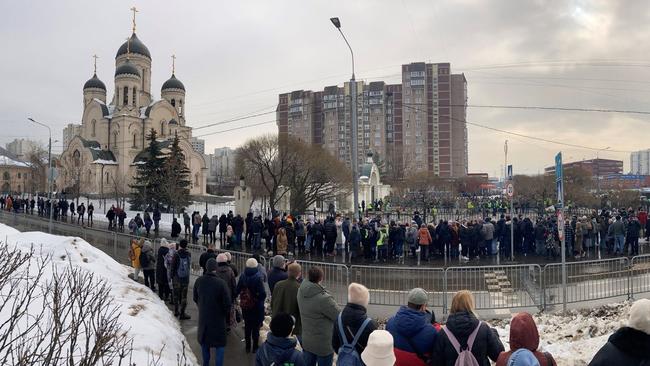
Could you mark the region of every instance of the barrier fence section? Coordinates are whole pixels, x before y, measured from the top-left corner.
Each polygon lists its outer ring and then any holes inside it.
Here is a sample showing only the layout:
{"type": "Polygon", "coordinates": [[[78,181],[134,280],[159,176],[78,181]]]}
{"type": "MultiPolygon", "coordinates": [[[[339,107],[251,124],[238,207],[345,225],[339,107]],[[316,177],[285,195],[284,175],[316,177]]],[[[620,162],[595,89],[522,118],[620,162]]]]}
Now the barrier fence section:
{"type": "Polygon", "coordinates": [[[445,272],[447,294],[453,294],[461,290],[469,290],[474,294],[476,310],[499,309],[539,308],[543,307],[542,298],[541,267],[536,264],[524,265],[479,266],[471,267],[448,267],[445,272]]]}
{"type": "Polygon", "coordinates": [[[349,268],[349,281],[354,282],[361,283],[370,290],[370,304],[399,306],[407,304],[408,293],[410,289],[418,287],[426,290],[429,296],[428,306],[443,308],[443,312],[447,307],[447,297],[445,275],[444,269],[440,268],[387,267],[381,267],[354,265],[349,268]]]}
{"type": "Polygon", "coordinates": [[[315,266],[321,267],[324,273],[322,284],[332,295],[338,304],[343,305],[347,304],[347,288],[349,283],[348,268],[346,265],[340,264],[316,262],[312,261],[297,260],[296,262],[301,265],[302,275],[303,278],[308,278],[309,269],[315,266]]]}
{"type": "MultiPolygon", "coordinates": [[[[618,258],[578,262],[571,262],[566,264],[567,281],[566,296],[566,303],[573,303],[614,298],[630,298],[630,260],[625,257],[618,258]]],[[[563,303],[562,292],[562,267],[560,263],[545,265],[543,272],[544,294],[544,306],[559,305],[563,303]]]]}
{"type": "Polygon", "coordinates": [[[645,293],[650,293],[650,255],[641,255],[632,258],[630,274],[630,297],[633,298],[637,295],[645,293]]]}

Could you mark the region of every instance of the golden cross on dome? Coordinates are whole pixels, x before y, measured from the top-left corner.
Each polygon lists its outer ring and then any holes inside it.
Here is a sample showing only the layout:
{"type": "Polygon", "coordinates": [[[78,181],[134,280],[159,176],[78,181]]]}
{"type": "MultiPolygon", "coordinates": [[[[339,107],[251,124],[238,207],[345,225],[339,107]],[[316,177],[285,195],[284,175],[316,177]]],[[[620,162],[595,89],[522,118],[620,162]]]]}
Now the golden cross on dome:
{"type": "Polygon", "coordinates": [[[171,54],[172,62],[172,74],[176,73],[175,72],[175,61],[176,57],[174,53],[172,56],[171,54]]]}
{"type": "Polygon", "coordinates": [[[97,59],[100,57],[95,54],[96,55],[91,56],[94,58],[94,72],[96,75],[97,67],[97,59]]]}
{"type": "Polygon", "coordinates": [[[136,31],[136,14],[138,11],[136,7],[134,5],[133,7],[129,9],[133,12],[133,16],[132,23],[133,23],[132,30],[134,34],[136,31]]]}

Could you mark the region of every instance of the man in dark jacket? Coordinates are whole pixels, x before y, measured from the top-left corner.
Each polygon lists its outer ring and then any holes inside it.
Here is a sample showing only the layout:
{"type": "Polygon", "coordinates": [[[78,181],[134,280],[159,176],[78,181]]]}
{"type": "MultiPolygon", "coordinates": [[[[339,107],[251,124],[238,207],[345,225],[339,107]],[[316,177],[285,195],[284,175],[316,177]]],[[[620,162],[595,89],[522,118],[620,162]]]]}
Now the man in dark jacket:
{"type": "Polygon", "coordinates": [[[287,270],[288,278],[285,280],[277,282],[272,293],[272,300],[271,304],[272,316],[274,317],[279,313],[286,313],[294,317],[295,323],[293,334],[297,336],[300,341],[301,339],[301,321],[297,298],[298,290],[300,286],[298,279],[301,275],[301,266],[297,263],[294,262],[289,265],[287,270]]]}
{"type": "MultiPolygon", "coordinates": [[[[348,288],[348,302],[340,314],[342,324],[347,343],[351,344],[355,336],[363,325],[367,318],[367,308],[369,301],[369,290],[364,286],[357,283],[351,283],[348,288]]],[[[359,355],[363,352],[366,347],[370,333],[377,329],[377,323],[372,319],[365,327],[362,332],[355,347],[359,355]]],[[[344,343],[341,337],[338,319],[334,323],[334,328],[332,336],[332,347],[337,354],[339,349],[344,343]]]]}
{"type": "Polygon", "coordinates": [[[236,281],[236,277],[232,269],[228,263],[226,253],[220,253],[216,258],[217,264],[217,268],[216,273],[217,277],[221,278],[227,285],[230,290],[233,303],[236,299],[235,297],[236,281]]]}
{"type": "Polygon", "coordinates": [[[226,321],[232,305],[232,300],[229,291],[225,282],[216,276],[217,264],[215,259],[211,258],[207,261],[206,268],[206,273],[194,282],[193,299],[198,307],[199,314],[197,339],[202,349],[203,364],[207,365],[209,364],[211,348],[216,348],[216,365],[223,365],[224,352],[227,340],[226,327],[226,321]]]}
{"type": "Polygon", "coordinates": [[[219,218],[219,223],[220,243],[221,247],[223,247],[226,240],[226,234],[227,230],[228,220],[227,216],[223,213],[219,218]]]}
{"type": "Polygon", "coordinates": [[[650,300],[646,299],[642,299],[635,302],[630,309],[629,321],[627,327],[623,327],[618,330],[610,337],[608,341],[596,354],[588,366],[638,366],[650,364],[650,300]]]}
{"type": "Polygon", "coordinates": [[[187,249],[188,241],[184,239],[179,242],[180,249],[174,254],[172,262],[172,279],[174,294],[174,303],[175,309],[174,314],[182,320],[186,320],[191,318],[185,311],[187,304],[187,294],[189,285],[191,268],[191,254],[187,249]]]}
{"type": "Polygon", "coordinates": [[[305,366],[302,353],[295,349],[297,342],[291,336],[294,325],[294,320],[292,316],[282,312],[274,315],[270,323],[270,331],[267,335],[267,340],[256,353],[255,366],[269,366],[273,365],[292,366],[305,366]]]}
{"type": "Polygon", "coordinates": [[[397,366],[424,366],[428,364],[428,360],[436,338],[437,332],[433,325],[435,321],[432,313],[427,312],[428,295],[422,288],[415,288],[410,291],[408,295],[408,305],[401,307],[394,317],[389,319],[386,326],[386,330],[390,332],[394,340],[394,350],[397,366]]]}
{"type": "Polygon", "coordinates": [[[154,232],[158,233],[159,229],[159,223],[161,219],[161,212],[158,207],[155,207],[153,211],[153,215],[152,216],[154,224],[154,232]]]}
{"type": "Polygon", "coordinates": [[[211,258],[215,258],[216,260],[217,254],[214,249],[214,244],[209,244],[207,249],[206,252],[202,253],[199,258],[199,264],[200,266],[203,270],[203,274],[207,274],[206,265],[207,261],[211,258]]]}
{"type": "Polygon", "coordinates": [[[323,228],[324,235],[326,244],[325,245],[325,253],[328,255],[333,255],[335,242],[336,242],[337,232],[336,225],[334,219],[330,217],[325,222],[323,228]]]}
{"type": "Polygon", "coordinates": [[[172,238],[176,238],[178,237],[182,230],[181,226],[178,222],[176,218],[173,218],[173,220],[171,228],[171,236],[172,238]]]}
{"type": "Polygon", "coordinates": [[[279,255],[275,255],[272,260],[272,268],[269,272],[268,277],[268,283],[271,294],[273,294],[274,288],[279,281],[286,280],[288,276],[286,269],[286,265],[284,256],[279,255]]]}

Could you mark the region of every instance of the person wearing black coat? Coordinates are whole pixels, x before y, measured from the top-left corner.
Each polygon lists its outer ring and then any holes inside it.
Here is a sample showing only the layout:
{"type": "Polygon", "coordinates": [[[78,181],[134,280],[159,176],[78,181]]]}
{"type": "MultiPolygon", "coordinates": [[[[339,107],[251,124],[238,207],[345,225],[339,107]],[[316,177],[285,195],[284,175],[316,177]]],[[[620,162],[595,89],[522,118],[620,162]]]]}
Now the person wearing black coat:
{"type": "Polygon", "coordinates": [[[206,266],[207,262],[210,258],[215,258],[216,260],[217,254],[214,249],[214,245],[213,244],[209,244],[208,249],[200,255],[199,260],[199,264],[200,266],[203,270],[203,274],[206,274],[207,272],[206,266]]]}
{"type": "Polygon", "coordinates": [[[171,289],[169,283],[167,268],[165,266],[165,257],[169,252],[166,241],[161,243],[161,247],[159,248],[157,253],[156,268],[156,281],[158,284],[159,290],[159,294],[160,298],[164,301],[169,301],[171,294],[171,289]]]}
{"type": "MultiPolygon", "coordinates": [[[[458,292],[453,298],[449,316],[447,320],[446,327],[456,338],[462,347],[466,347],[469,337],[479,324],[479,321],[474,313],[474,300],[473,295],[468,291],[464,290],[458,292]]],[[[504,347],[500,340],[497,332],[486,323],[482,322],[478,330],[476,337],[472,346],[471,351],[480,366],[490,366],[490,359],[495,362],[498,358],[499,354],[504,351],[504,347]]],[[[455,364],[458,354],[451,343],[445,331],[440,331],[434,345],[431,359],[433,366],[452,366],[455,364]]]]}
{"type": "Polygon", "coordinates": [[[328,218],[325,222],[323,226],[323,232],[325,239],[326,244],[324,249],[326,254],[333,254],[334,250],[334,245],[336,241],[337,233],[336,225],[333,218],[328,218]]]}
{"type": "Polygon", "coordinates": [[[173,220],[171,228],[171,236],[172,238],[176,238],[178,237],[182,230],[181,226],[178,222],[176,218],[173,218],[173,220]]]}
{"type": "Polygon", "coordinates": [[[198,307],[199,315],[197,337],[198,342],[201,346],[202,350],[203,362],[206,366],[209,364],[211,348],[216,348],[216,364],[223,365],[224,350],[227,342],[226,321],[230,313],[232,302],[229,289],[224,281],[216,276],[217,262],[212,258],[206,263],[207,273],[196,280],[194,284],[193,299],[198,307]]]}
{"type": "Polygon", "coordinates": [[[222,248],[224,244],[224,243],[226,239],[226,235],[228,222],[227,216],[223,213],[219,218],[219,223],[220,243],[222,248]]]}
{"type": "Polygon", "coordinates": [[[622,327],[609,337],[608,341],[596,354],[588,366],[641,366],[650,365],[650,300],[646,299],[642,299],[635,302],[630,309],[629,321],[627,327],[622,327]]]}
{"type": "MultiPolygon", "coordinates": [[[[352,343],[354,337],[364,322],[368,317],[367,312],[367,308],[369,300],[369,294],[368,289],[364,286],[353,282],[348,288],[348,302],[340,314],[341,320],[348,343],[352,343]]],[[[361,354],[367,346],[368,339],[371,333],[378,328],[375,321],[372,319],[364,329],[355,347],[358,353],[361,354]]],[[[332,347],[337,354],[339,349],[343,344],[339,329],[338,318],[334,323],[334,329],[332,335],[332,347]]]]}

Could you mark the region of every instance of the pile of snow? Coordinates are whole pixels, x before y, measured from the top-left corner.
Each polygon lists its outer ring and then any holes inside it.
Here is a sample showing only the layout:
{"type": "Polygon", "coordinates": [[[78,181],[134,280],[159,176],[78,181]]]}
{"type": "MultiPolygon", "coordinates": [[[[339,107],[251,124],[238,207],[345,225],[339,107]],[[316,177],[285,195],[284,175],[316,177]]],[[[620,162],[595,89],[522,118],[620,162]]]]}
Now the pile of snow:
{"type": "MultiPolygon", "coordinates": [[[[37,265],[39,260],[50,256],[52,262],[44,268],[44,275],[40,281],[44,283],[51,278],[55,270],[63,270],[71,266],[93,273],[96,279],[104,279],[110,286],[110,303],[118,308],[119,322],[127,333],[133,340],[133,348],[132,363],[139,366],[151,364],[152,358],[159,359],[159,365],[177,365],[177,357],[184,353],[190,365],[198,364],[195,356],[190,349],[177,321],[164,303],[148,288],[130,279],[128,270],[100,250],[79,238],[58,236],[37,232],[29,232],[21,233],[5,224],[0,224],[1,245],[7,245],[27,254],[33,246],[35,252],[30,264],[37,265]]],[[[43,304],[30,305],[29,312],[35,311],[43,312],[43,304]]],[[[3,312],[0,318],[5,319],[8,315],[3,312]]]]}

